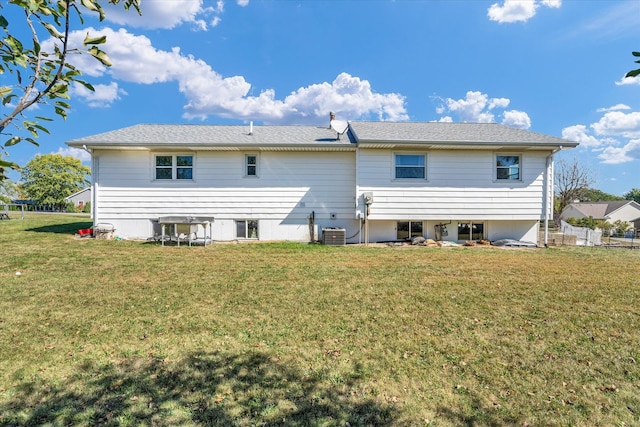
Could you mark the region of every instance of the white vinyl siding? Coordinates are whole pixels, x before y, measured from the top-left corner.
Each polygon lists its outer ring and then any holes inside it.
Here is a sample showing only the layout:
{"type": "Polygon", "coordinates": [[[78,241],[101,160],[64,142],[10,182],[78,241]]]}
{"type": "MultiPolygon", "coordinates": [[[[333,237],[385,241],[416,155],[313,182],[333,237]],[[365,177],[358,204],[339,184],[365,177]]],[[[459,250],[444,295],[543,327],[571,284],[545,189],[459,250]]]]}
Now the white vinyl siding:
{"type": "Polygon", "coordinates": [[[145,237],[152,235],[150,219],[171,215],[214,217],[214,239],[231,240],[235,237],[234,221],[254,219],[260,221],[260,238],[275,240],[309,234],[308,227],[309,216],[314,215],[316,226],[347,226],[340,221],[354,221],[355,152],[260,152],[260,179],[244,180],[244,168],[239,168],[238,164],[245,164],[245,153],[234,151],[194,152],[194,167],[197,171],[198,180],[168,181],[149,180],[149,171],[154,169],[154,157],[146,152],[94,150],[100,162],[99,176],[94,178],[100,182],[99,201],[99,217],[94,221],[113,223],[122,236],[145,237]],[[290,227],[292,235],[278,234],[284,226],[290,227]],[[215,230],[220,227],[226,227],[224,236],[215,230]],[[337,219],[331,219],[332,212],[337,219]]]}
{"type": "Polygon", "coordinates": [[[374,201],[370,208],[369,220],[429,220],[472,218],[479,221],[490,220],[539,220],[543,213],[543,192],[546,152],[529,152],[521,155],[522,163],[527,166],[521,169],[521,179],[517,181],[498,181],[494,180],[495,160],[494,153],[489,151],[435,150],[429,153],[429,181],[419,180],[392,180],[379,171],[391,170],[394,166],[387,150],[377,149],[362,149],[359,154],[357,185],[357,194],[372,192],[374,201]]]}
{"type": "Polygon", "coordinates": [[[618,220],[631,223],[633,225],[632,223],[635,219],[640,218],[640,210],[637,204],[629,203],[616,210],[611,212],[608,216],[608,220],[611,224],[618,220]]]}

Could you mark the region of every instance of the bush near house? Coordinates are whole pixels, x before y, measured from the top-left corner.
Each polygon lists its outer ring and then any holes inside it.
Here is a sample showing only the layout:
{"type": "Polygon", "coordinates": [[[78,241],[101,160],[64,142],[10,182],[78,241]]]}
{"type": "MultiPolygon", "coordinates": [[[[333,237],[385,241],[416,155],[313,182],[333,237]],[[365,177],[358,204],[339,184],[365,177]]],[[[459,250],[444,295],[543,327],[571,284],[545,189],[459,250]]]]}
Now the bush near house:
{"type": "Polygon", "coordinates": [[[566,222],[571,225],[577,227],[590,228],[588,229],[594,230],[602,225],[602,221],[595,220],[593,217],[589,216],[590,217],[584,217],[577,219],[573,217],[568,218],[566,222]]]}
{"type": "Polygon", "coordinates": [[[28,214],[24,221],[0,221],[0,247],[9,248],[0,260],[0,340],[3,344],[0,364],[0,424],[7,425],[357,425],[548,425],[635,425],[639,424],[640,338],[640,284],[637,273],[640,251],[573,248],[509,250],[478,246],[453,248],[348,246],[343,247],[286,243],[256,244],[216,244],[205,247],[162,247],[154,243],[73,238],[76,231],[91,225],[86,216],[28,214]]]}

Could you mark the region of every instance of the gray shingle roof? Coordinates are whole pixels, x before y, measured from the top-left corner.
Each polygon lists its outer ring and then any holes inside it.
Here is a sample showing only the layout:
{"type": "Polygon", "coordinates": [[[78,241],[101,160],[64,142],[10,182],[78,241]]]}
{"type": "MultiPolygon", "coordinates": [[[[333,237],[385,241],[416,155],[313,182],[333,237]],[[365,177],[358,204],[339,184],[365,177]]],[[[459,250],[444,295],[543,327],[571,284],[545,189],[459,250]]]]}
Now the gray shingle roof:
{"type": "Polygon", "coordinates": [[[609,205],[608,202],[582,202],[578,203],[572,203],[568,205],[573,207],[587,217],[592,217],[595,219],[604,219],[607,214],[607,210],[609,205]]]}
{"type": "Polygon", "coordinates": [[[350,146],[349,138],[345,135],[337,139],[337,133],[328,127],[308,126],[254,126],[251,134],[249,126],[225,125],[174,125],[152,124],[141,124],[133,126],[69,141],[68,145],[78,147],[85,145],[94,147],[107,146],[117,146],[126,147],[141,146],[166,147],[170,146],[213,147],[231,147],[244,146],[248,147],[300,145],[315,146],[331,145],[350,146]]]}
{"type": "Polygon", "coordinates": [[[371,146],[424,145],[435,147],[446,147],[473,146],[489,148],[504,147],[575,147],[578,143],[546,135],[517,129],[494,123],[449,123],[427,122],[349,122],[349,131],[337,139],[337,133],[328,127],[312,126],[254,126],[251,134],[249,126],[225,125],[180,125],[142,124],[68,141],[68,145],[75,147],[163,147],[225,148],[244,147],[305,147],[354,149],[354,143],[371,146]]]}
{"type": "Polygon", "coordinates": [[[503,144],[526,145],[536,144],[557,146],[574,147],[579,145],[575,142],[529,131],[517,129],[494,123],[456,123],[434,122],[352,122],[351,126],[358,142],[421,142],[438,143],[503,144]]]}
{"type": "Polygon", "coordinates": [[[568,206],[572,206],[588,217],[590,216],[596,219],[604,219],[613,212],[628,204],[634,204],[634,201],[626,200],[622,200],[618,201],[590,202],[580,202],[572,203],[568,206]]]}

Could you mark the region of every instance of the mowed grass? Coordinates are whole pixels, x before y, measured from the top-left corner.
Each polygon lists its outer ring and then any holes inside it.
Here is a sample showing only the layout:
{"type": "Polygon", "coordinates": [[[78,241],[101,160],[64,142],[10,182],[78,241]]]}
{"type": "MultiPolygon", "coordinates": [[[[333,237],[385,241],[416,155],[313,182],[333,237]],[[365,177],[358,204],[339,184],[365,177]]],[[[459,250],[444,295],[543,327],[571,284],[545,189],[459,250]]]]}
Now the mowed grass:
{"type": "Polygon", "coordinates": [[[291,243],[217,244],[208,247],[166,246],[143,242],[75,239],[74,231],[91,226],[87,217],[60,215],[28,215],[25,220],[0,221],[0,425],[172,425],[269,425],[322,426],[393,425],[424,426],[640,425],[640,251],[585,248],[524,249],[327,246],[291,243]]]}

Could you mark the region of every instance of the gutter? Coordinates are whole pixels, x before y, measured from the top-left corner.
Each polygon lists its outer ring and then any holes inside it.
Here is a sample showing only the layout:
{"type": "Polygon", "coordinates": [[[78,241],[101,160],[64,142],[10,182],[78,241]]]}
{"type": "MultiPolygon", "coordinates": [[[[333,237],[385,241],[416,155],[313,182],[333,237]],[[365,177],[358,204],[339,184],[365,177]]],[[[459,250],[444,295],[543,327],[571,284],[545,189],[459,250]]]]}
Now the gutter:
{"type": "Polygon", "coordinates": [[[88,148],[84,143],[81,148],[85,151],[90,154],[91,158],[91,210],[90,214],[92,219],[97,218],[97,205],[96,200],[97,196],[96,179],[95,181],[96,170],[95,161],[92,148],[88,148]]]}
{"type": "Polygon", "coordinates": [[[544,206],[544,247],[548,249],[549,220],[549,213],[553,214],[554,199],[553,166],[553,158],[556,153],[563,149],[563,145],[560,145],[549,154],[546,159],[546,177],[547,183],[544,194],[545,201],[544,206]]]}

